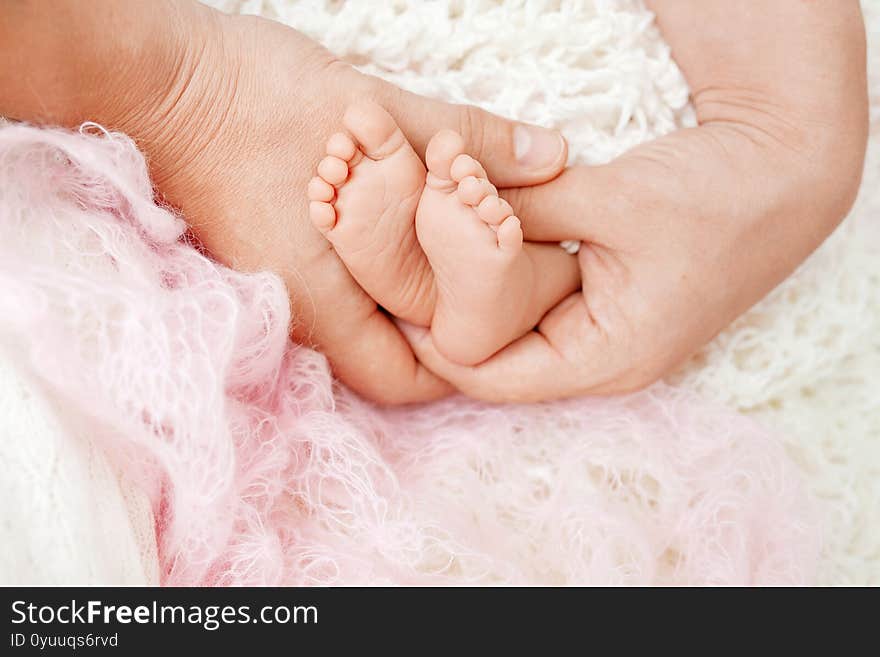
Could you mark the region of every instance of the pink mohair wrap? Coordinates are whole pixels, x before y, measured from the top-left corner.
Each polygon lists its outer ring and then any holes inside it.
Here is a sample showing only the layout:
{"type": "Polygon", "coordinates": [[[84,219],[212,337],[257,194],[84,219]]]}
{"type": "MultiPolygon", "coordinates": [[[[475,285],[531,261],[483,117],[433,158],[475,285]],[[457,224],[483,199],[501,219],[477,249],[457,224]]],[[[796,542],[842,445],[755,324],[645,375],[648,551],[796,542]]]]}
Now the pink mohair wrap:
{"type": "Polygon", "coordinates": [[[125,476],[149,493],[155,517],[162,583],[175,585],[482,584],[809,584],[816,568],[819,533],[812,506],[778,440],[752,421],[664,383],[632,396],[529,405],[493,406],[458,398],[413,408],[377,409],[333,380],[324,356],[288,340],[289,307],[284,286],[273,273],[242,274],[216,264],[183,241],[184,221],[156,204],[143,157],[126,137],[89,129],[79,133],[10,124],[0,130],[0,344],[68,409],[67,421],[96,438],[125,476]]]}

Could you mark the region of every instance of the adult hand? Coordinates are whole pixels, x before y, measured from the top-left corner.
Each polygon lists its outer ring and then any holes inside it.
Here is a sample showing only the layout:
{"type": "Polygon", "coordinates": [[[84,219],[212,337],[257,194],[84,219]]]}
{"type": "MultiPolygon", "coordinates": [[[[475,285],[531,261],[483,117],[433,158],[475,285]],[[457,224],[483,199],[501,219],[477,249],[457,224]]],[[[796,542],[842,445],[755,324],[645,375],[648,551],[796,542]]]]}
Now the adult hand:
{"type": "Polygon", "coordinates": [[[534,400],[588,393],[619,393],[643,387],[670,371],[779,283],[821,243],[849,210],[859,185],[867,137],[867,101],[864,27],[857,1],[800,2],[777,0],[759,3],[727,0],[652,0],[658,22],[691,87],[700,127],[678,132],[635,149],[606,166],[572,168],[550,184],[505,193],[522,220],[528,240],[581,239],[582,294],[572,295],[549,313],[535,330],[478,367],[452,365],[437,353],[424,329],[403,326],[420,361],[469,395],[490,400],[534,400]]]}
{"type": "Polygon", "coordinates": [[[445,395],[451,388],[419,365],[403,336],[351,277],[330,246],[308,221],[306,187],[329,135],[337,130],[349,102],[371,98],[388,108],[422,156],[428,140],[439,128],[454,128],[464,136],[469,152],[486,164],[492,179],[506,186],[535,184],[554,178],[565,165],[566,145],[557,132],[523,126],[473,108],[424,99],[359,73],[295,30],[259,18],[224,15],[189,0],[97,0],[86,5],[76,0],[56,0],[49,11],[37,0],[0,5],[0,114],[33,122],[72,125],[89,119],[131,135],[146,154],[155,186],[169,203],[180,209],[207,250],[226,264],[242,270],[272,269],[283,276],[291,296],[294,338],[326,353],[337,376],[367,397],[389,403],[417,401],[445,395]]]}

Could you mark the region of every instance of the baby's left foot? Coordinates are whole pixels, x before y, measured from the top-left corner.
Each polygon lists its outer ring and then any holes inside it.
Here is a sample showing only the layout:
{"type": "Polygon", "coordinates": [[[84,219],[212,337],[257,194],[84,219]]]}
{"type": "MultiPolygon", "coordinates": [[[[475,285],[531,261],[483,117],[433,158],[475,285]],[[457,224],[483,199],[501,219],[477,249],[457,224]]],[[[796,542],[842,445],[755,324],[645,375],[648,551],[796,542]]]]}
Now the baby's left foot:
{"type": "Polygon", "coordinates": [[[427,182],[416,211],[416,232],[436,277],[437,303],[431,325],[432,336],[437,349],[450,360],[463,364],[474,364],[486,359],[499,349],[520,336],[534,325],[535,318],[529,317],[536,285],[532,259],[523,248],[523,233],[510,205],[497,195],[497,190],[487,181],[485,169],[465,152],[461,136],[449,130],[437,133],[428,146],[426,156],[428,168],[427,182]]]}

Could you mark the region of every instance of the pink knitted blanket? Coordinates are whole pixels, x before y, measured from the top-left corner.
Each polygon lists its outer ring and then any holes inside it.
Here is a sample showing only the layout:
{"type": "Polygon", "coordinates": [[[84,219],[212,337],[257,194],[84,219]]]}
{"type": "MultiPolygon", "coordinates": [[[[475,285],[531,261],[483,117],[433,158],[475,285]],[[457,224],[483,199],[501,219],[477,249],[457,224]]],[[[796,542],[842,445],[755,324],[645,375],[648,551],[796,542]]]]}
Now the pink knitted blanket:
{"type": "Polygon", "coordinates": [[[121,135],[83,134],[12,125],[0,128],[0,342],[70,410],[78,429],[96,437],[129,479],[148,491],[153,507],[164,584],[416,584],[420,583],[675,584],[770,584],[811,582],[816,567],[818,534],[810,504],[778,440],[750,420],[663,384],[633,396],[522,406],[491,406],[458,398],[414,408],[379,410],[335,382],[322,355],[288,341],[289,308],[282,283],[272,273],[242,274],[217,265],[182,240],[184,221],[155,204],[144,161],[130,141],[121,135]]]}

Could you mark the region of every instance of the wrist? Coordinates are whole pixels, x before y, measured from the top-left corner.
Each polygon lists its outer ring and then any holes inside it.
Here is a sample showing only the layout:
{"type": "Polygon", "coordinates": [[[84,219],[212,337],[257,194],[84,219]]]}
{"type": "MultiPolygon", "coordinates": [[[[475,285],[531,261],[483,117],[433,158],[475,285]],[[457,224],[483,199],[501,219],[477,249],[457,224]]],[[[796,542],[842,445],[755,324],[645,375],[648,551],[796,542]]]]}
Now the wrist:
{"type": "Polygon", "coordinates": [[[96,0],[85,7],[77,0],[59,0],[48,15],[40,2],[22,2],[0,7],[0,86],[5,92],[0,99],[0,115],[36,124],[74,127],[91,120],[110,130],[128,134],[146,155],[155,181],[165,178],[201,145],[194,143],[209,133],[213,117],[221,116],[234,82],[223,77],[235,69],[224,62],[223,14],[192,0],[96,0]],[[4,38],[15,29],[32,36],[32,43],[4,38]]]}
{"type": "Polygon", "coordinates": [[[75,0],[57,0],[50,11],[39,1],[5,3],[0,9],[0,86],[4,91],[0,100],[0,113],[12,118],[33,123],[72,126],[88,119],[114,124],[127,99],[136,96],[156,95],[173,66],[181,47],[178,30],[171,29],[177,16],[193,9],[183,1],[172,0],[150,3],[137,1],[96,0],[85,7],[75,0]]]}
{"type": "Polygon", "coordinates": [[[131,34],[122,36],[131,43],[119,52],[119,62],[108,66],[109,74],[87,118],[97,122],[109,129],[127,134],[147,156],[153,178],[157,186],[187,164],[209,139],[212,129],[231,104],[235,81],[226,77],[235,68],[225,65],[223,22],[226,17],[213,9],[189,0],[172,0],[153,7],[154,16],[131,34]]]}

